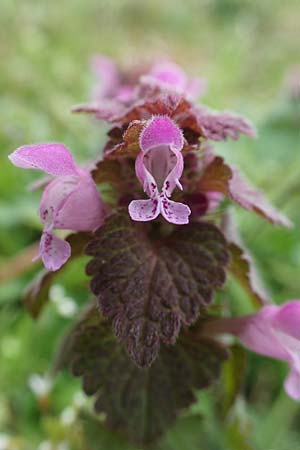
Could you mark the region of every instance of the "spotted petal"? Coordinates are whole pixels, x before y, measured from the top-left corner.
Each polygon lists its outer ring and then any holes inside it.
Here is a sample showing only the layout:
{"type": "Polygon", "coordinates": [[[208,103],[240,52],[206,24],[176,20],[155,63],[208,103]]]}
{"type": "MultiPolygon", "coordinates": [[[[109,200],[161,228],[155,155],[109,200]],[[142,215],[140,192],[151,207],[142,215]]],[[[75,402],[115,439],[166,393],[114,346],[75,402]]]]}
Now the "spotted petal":
{"type": "Polygon", "coordinates": [[[76,231],[90,231],[96,228],[102,224],[105,213],[105,208],[95,184],[88,172],[81,170],[79,177],[65,177],[59,178],[51,182],[45,190],[43,194],[40,206],[40,217],[45,226],[60,229],[68,229],[76,231]]]}
{"type": "Polygon", "coordinates": [[[182,203],[172,201],[165,197],[161,201],[160,206],[161,204],[161,212],[163,216],[168,222],[173,223],[179,225],[187,224],[189,221],[189,216],[191,212],[190,208],[186,205],[182,203]]]}
{"type": "Polygon", "coordinates": [[[160,211],[160,207],[158,199],[152,198],[154,199],[142,200],[134,200],[130,203],[129,208],[129,213],[132,220],[139,221],[149,221],[153,220],[158,217],[160,211]]]}
{"type": "Polygon", "coordinates": [[[40,243],[40,255],[45,266],[48,270],[53,271],[59,270],[62,265],[70,258],[71,254],[71,247],[69,243],[61,239],[56,236],[51,232],[45,231],[42,236],[40,243]]]}

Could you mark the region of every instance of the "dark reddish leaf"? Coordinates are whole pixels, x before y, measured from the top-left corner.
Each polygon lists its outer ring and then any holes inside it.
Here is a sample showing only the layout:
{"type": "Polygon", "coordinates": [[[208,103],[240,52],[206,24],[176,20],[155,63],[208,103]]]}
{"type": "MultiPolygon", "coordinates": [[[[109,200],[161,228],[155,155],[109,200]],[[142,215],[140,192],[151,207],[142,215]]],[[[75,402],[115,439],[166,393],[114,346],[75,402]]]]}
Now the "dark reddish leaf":
{"type": "Polygon", "coordinates": [[[225,164],[224,159],[220,157],[214,157],[210,163],[206,166],[201,176],[200,183],[200,189],[205,192],[214,191],[220,192],[227,196],[228,190],[229,183],[232,178],[232,171],[229,166],[225,164]]]}
{"type": "Polygon", "coordinates": [[[185,111],[191,108],[191,104],[182,96],[174,93],[166,93],[147,97],[139,100],[123,115],[116,118],[116,122],[125,123],[129,123],[135,120],[142,120],[151,118],[152,115],[167,115],[174,118],[174,119],[185,111]]]}
{"type": "Polygon", "coordinates": [[[162,348],[160,356],[150,368],[141,370],[132,363],[124,350],[117,341],[111,330],[110,324],[104,321],[95,307],[91,305],[84,317],[75,327],[65,341],[62,350],[63,355],[60,362],[64,365],[70,363],[74,375],[82,377],[83,381],[83,388],[86,394],[96,396],[95,408],[98,413],[105,413],[107,426],[111,429],[127,436],[131,442],[141,445],[145,445],[154,441],[162,435],[170,425],[174,422],[180,411],[195,401],[195,390],[205,388],[215,381],[219,375],[221,365],[227,356],[227,352],[221,345],[210,339],[204,338],[194,340],[192,334],[182,335],[175,346],[162,348]]]}
{"type": "Polygon", "coordinates": [[[140,150],[139,141],[139,137],[141,132],[144,125],[144,121],[134,121],[129,124],[127,129],[123,135],[123,139],[121,143],[117,144],[110,149],[105,153],[105,157],[110,159],[121,158],[136,158],[136,157],[140,150]]]}
{"type": "Polygon", "coordinates": [[[225,268],[228,258],[225,239],[220,231],[211,223],[193,223],[189,225],[177,227],[172,234],[161,240],[150,239],[147,225],[132,222],[127,211],[117,213],[108,218],[105,224],[96,233],[95,239],[89,243],[85,253],[94,257],[87,265],[87,274],[92,276],[91,289],[98,298],[101,309],[104,315],[112,320],[115,332],[119,340],[123,342],[132,360],[140,367],[148,367],[157,358],[161,341],[166,344],[174,344],[182,325],[190,325],[197,319],[202,310],[208,306],[213,297],[214,291],[225,282],[225,268]]]}
{"type": "Polygon", "coordinates": [[[97,162],[97,166],[91,173],[94,180],[96,184],[106,183],[110,183],[113,185],[119,185],[122,179],[122,168],[118,161],[112,160],[105,160],[107,159],[97,162]]]}
{"type": "Polygon", "coordinates": [[[272,223],[287,227],[291,227],[292,225],[290,221],[281,213],[276,210],[269,202],[261,191],[255,189],[236,168],[231,167],[225,163],[223,158],[219,157],[214,157],[211,161],[205,168],[202,174],[198,187],[199,191],[216,191],[222,193],[237,203],[245,209],[250,211],[254,211],[265,219],[272,223]]]}

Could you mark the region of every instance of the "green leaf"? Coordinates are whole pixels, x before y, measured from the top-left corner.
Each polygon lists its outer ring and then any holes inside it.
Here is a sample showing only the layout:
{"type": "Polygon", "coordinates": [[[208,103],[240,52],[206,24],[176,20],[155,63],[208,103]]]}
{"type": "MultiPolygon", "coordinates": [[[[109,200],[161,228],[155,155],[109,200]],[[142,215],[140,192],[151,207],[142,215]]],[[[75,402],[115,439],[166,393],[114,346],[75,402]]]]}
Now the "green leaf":
{"type": "Polygon", "coordinates": [[[219,375],[221,363],[227,358],[227,352],[221,345],[210,339],[194,339],[193,333],[182,334],[176,345],[171,347],[162,347],[160,356],[149,369],[139,369],[128,357],[124,349],[117,341],[111,330],[110,324],[102,318],[96,306],[92,304],[86,312],[83,318],[74,328],[64,343],[62,348],[63,358],[58,357],[62,362],[61,366],[71,362],[73,375],[83,377],[83,387],[86,394],[96,396],[95,408],[97,412],[105,414],[107,427],[124,435],[132,442],[142,445],[153,442],[165,432],[168,427],[174,422],[180,411],[195,401],[194,390],[208,387],[219,375]]]}
{"type": "Polygon", "coordinates": [[[238,345],[234,345],[230,347],[230,358],[226,362],[224,366],[222,375],[221,384],[223,388],[223,397],[220,404],[219,413],[223,419],[227,417],[227,415],[237,398],[240,393],[243,386],[246,369],[246,354],[245,349],[238,345]]]}
{"type": "Polygon", "coordinates": [[[203,450],[206,448],[211,448],[207,444],[207,438],[204,427],[202,421],[202,417],[199,415],[190,415],[192,416],[183,417],[179,419],[176,423],[166,434],[158,446],[154,446],[152,450],[203,450]]]}
{"type": "Polygon", "coordinates": [[[101,421],[87,413],[81,413],[80,418],[80,423],[83,429],[85,445],[88,450],[134,450],[131,444],[130,444],[120,436],[116,433],[111,430],[108,430],[101,421]]]}
{"type": "Polygon", "coordinates": [[[220,231],[211,223],[195,223],[178,227],[169,235],[163,238],[150,238],[149,225],[131,222],[127,211],[116,213],[109,217],[104,226],[97,231],[95,239],[89,243],[85,253],[94,257],[87,265],[87,274],[92,276],[91,289],[98,299],[101,310],[105,317],[112,319],[113,327],[118,339],[123,343],[131,359],[140,367],[149,367],[157,357],[162,342],[168,345],[174,344],[182,325],[191,325],[212,300],[214,291],[225,282],[225,269],[228,259],[225,239],[220,231]]]}

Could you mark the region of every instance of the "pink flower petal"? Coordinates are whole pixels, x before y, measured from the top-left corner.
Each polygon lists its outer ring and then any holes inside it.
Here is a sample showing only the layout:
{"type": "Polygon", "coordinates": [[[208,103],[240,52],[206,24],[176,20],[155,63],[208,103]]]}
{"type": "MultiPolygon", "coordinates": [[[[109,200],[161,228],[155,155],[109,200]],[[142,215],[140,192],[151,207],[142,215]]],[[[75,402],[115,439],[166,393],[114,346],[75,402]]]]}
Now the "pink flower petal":
{"type": "Polygon", "coordinates": [[[292,368],[288,376],[285,381],[284,385],[286,392],[291,398],[295,400],[299,400],[300,398],[300,371],[295,368],[292,368]]]}
{"type": "Polygon", "coordinates": [[[69,259],[71,255],[71,247],[69,243],[59,238],[50,232],[43,232],[40,243],[40,255],[44,264],[47,269],[51,271],[55,271],[59,269],[69,259]]]}
{"type": "Polygon", "coordinates": [[[151,149],[157,146],[164,145],[168,145],[172,150],[176,150],[181,151],[184,143],[182,131],[180,129],[173,120],[166,116],[154,116],[147,124],[143,130],[140,136],[140,145],[143,152],[146,152],[151,149]]]}
{"type": "Polygon", "coordinates": [[[283,333],[287,334],[300,341],[300,301],[294,300],[288,302],[280,307],[272,323],[273,327],[279,330],[283,333]]]}
{"type": "Polygon", "coordinates": [[[109,58],[102,55],[95,55],[91,62],[92,70],[100,80],[100,86],[98,86],[93,97],[98,99],[105,98],[109,98],[113,96],[120,83],[120,74],[116,64],[113,60],[109,58]]]}
{"type": "Polygon", "coordinates": [[[159,215],[160,211],[160,206],[158,200],[154,198],[155,199],[141,200],[133,200],[129,205],[129,213],[132,220],[139,221],[147,221],[154,220],[159,215]]]}
{"type": "Polygon", "coordinates": [[[174,91],[179,94],[183,94],[192,99],[196,98],[205,93],[207,84],[205,79],[195,78],[189,79],[180,66],[170,61],[160,61],[153,66],[148,74],[144,75],[140,78],[140,84],[154,90],[155,88],[161,91],[174,91]]]}
{"type": "Polygon", "coordinates": [[[188,224],[189,220],[189,216],[191,212],[190,208],[186,205],[182,203],[172,201],[165,197],[161,202],[161,212],[164,218],[169,222],[178,225],[188,224]]]}
{"type": "Polygon", "coordinates": [[[202,78],[193,78],[188,81],[188,83],[186,89],[186,93],[189,99],[193,99],[201,97],[206,93],[208,84],[206,79],[202,78]]]}
{"type": "Polygon", "coordinates": [[[105,208],[95,184],[88,172],[81,170],[80,176],[74,177],[75,176],[62,177],[51,182],[44,191],[40,205],[40,215],[42,222],[48,227],[52,227],[58,229],[66,229],[76,231],[91,231],[99,226],[103,223],[105,212],[105,208]]]}
{"type": "Polygon", "coordinates": [[[272,304],[264,307],[257,313],[249,316],[233,319],[236,323],[240,325],[238,330],[236,333],[243,344],[248,348],[256,353],[271,357],[288,361],[290,360],[290,356],[274,331],[272,327],[272,323],[280,308],[272,304]]]}
{"type": "Polygon", "coordinates": [[[156,116],[147,123],[140,136],[140,144],[143,151],[137,156],[135,168],[137,176],[150,200],[134,200],[129,206],[129,212],[132,219],[140,221],[146,221],[155,219],[161,212],[165,219],[172,223],[179,224],[183,224],[188,223],[188,218],[191,212],[188,206],[168,200],[168,199],[177,185],[182,190],[179,180],[182,174],[184,164],[182,155],[180,151],[183,145],[183,137],[180,129],[168,116],[156,116]]]}
{"type": "Polygon", "coordinates": [[[174,158],[176,162],[173,168],[169,173],[165,180],[163,189],[167,196],[170,196],[171,194],[174,190],[176,186],[180,188],[181,190],[183,189],[181,184],[179,180],[182,174],[184,166],[183,156],[182,156],[181,152],[177,151],[173,151],[174,158]]]}
{"type": "Polygon", "coordinates": [[[63,204],[68,196],[75,190],[76,190],[79,182],[79,176],[64,176],[53,180],[48,184],[43,192],[39,208],[39,214],[42,222],[47,228],[51,228],[56,227],[56,218],[63,204]]]}
{"type": "Polygon", "coordinates": [[[55,176],[77,175],[77,167],[71,154],[67,148],[63,144],[55,143],[46,143],[48,144],[26,145],[19,148],[8,157],[15,166],[27,169],[38,169],[55,176]]]}
{"type": "Polygon", "coordinates": [[[69,229],[75,231],[91,231],[102,225],[105,217],[105,207],[95,184],[93,180],[88,172],[81,171],[82,173],[76,188],[68,195],[57,214],[54,224],[55,228],[60,229],[69,229]]]}

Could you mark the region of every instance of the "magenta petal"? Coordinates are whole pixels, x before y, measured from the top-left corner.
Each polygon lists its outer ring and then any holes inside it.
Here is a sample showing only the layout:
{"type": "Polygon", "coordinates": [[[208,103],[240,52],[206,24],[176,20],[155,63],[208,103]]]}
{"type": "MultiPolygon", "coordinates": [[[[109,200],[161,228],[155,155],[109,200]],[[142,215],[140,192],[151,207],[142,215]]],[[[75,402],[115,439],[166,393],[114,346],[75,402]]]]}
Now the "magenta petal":
{"type": "Polygon", "coordinates": [[[72,155],[69,151],[63,144],[55,143],[49,143],[47,144],[26,145],[19,148],[11,154],[8,157],[15,166],[27,169],[38,169],[55,176],[77,175],[77,168],[72,155]]]}
{"type": "Polygon", "coordinates": [[[165,181],[164,186],[164,191],[167,196],[170,196],[176,186],[180,188],[182,191],[182,186],[179,180],[182,174],[184,166],[183,156],[182,156],[181,152],[177,151],[173,151],[174,156],[175,154],[176,159],[176,163],[174,167],[168,175],[165,181]]]}
{"type": "Polygon", "coordinates": [[[295,301],[290,301],[280,307],[280,309],[274,318],[273,323],[272,321],[272,326],[278,330],[300,341],[300,301],[294,300],[295,301]]]}
{"type": "Polygon", "coordinates": [[[74,177],[71,176],[58,178],[50,183],[45,190],[42,197],[39,210],[42,223],[48,227],[52,227],[58,229],[66,229],[76,231],[91,231],[99,226],[103,223],[105,212],[104,204],[101,199],[95,184],[88,172],[80,170],[80,176],[74,177]]]}
{"type": "Polygon", "coordinates": [[[193,78],[189,80],[186,88],[186,92],[187,96],[191,99],[193,99],[201,97],[206,93],[207,89],[207,82],[205,79],[201,78],[193,78]]]}
{"type": "Polygon", "coordinates": [[[159,203],[157,199],[150,199],[146,200],[133,200],[129,205],[129,213],[132,220],[139,221],[150,221],[154,219],[158,216],[160,212],[159,203]]]}
{"type": "Polygon", "coordinates": [[[187,224],[189,221],[189,216],[191,212],[190,208],[186,205],[182,203],[172,201],[165,197],[161,202],[161,212],[163,216],[168,222],[179,225],[187,224]]]}
{"type": "Polygon", "coordinates": [[[39,208],[39,214],[42,222],[46,227],[56,227],[56,217],[67,197],[77,188],[79,181],[79,176],[66,176],[55,179],[48,184],[43,192],[39,208]]]}
{"type": "Polygon", "coordinates": [[[137,157],[135,163],[135,169],[136,175],[141,184],[146,192],[147,192],[150,197],[151,195],[151,191],[148,191],[148,185],[155,181],[152,176],[146,169],[144,163],[144,153],[140,152],[137,157]]]}
{"type": "Polygon", "coordinates": [[[299,369],[293,368],[292,368],[288,376],[285,381],[284,385],[286,392],[291,398],[295,400],[299,400],[300,398],[300,373],[299,369]]]}
{"type": "Polygon", "coordinates": [[[40,243],[40,253],[43,262],[45,266],[48,270],[53,271],[59,270],[71,256],[71,248],[69,243],[59,238],[50,232],[43,232],[40,243]]]}
{"type": "Polygon", "coordinates": [[[172,150],[182,150],[184,142],[182,132],[172,119],[166,116],[154,116],[147,124],[143,130],[140,136],[140,143],[141,149],[145,152],[155,147],[162,145],[169,145],[172,150]]]}
{"type": "Polygon", "coordinates": [[[182,91],[185,89],[187,82],[187,78],[184,72],[181,67],[176,64],[169,61],[163,61],[154,65],[151,70],[150,75],[155,79],[166,85],[182,91]]]}
{"type": "Polygon", "coordinates": [[[236,319],[236,322],[240,321],[240,327],[237,334],[242,343],[248,348],[256,353],[271,357],[290,361],[290,356],[280,341],[273,328],[272,327],[272,323],[279,310],[279,307],[273,305],[262,307],[258,313],[238,319],[236,319]]]}
{"type": "Polygon", "coordinates": [[[94,72],[100,79],[101,84],[97,90],[97,96],[96,98],[100,99],[104,97],[111,97],[115,92],[119,85],[120,81],[120,75],[117,67],[114,61],[111,59],[101,55],[95,55],[92,60],[91,65],[94,72]]]}
{"type": "Polygon", "coordinates": [[[199,78],[195,78],[189,79],[180,66],[170,61],[162,61],[155,64],[147,75],[142,76],[140,80],[142,84],[154,87],[158,87],[161,91],[168,90],[172,90],[180,94],[185,94],[190,99],[196,98],[205,93],[207,86],[206,80],[199,78]]]}
{"type": "Polygon", "coordinates": [[[68,195],[58,211],[55,218],[54,227],[58,229],[68,229],[76,231],[91,231],[102,225],[105,217],[105,207],[95,184],[93,180],[88,172],[81,171],[82,174],[75,189],[68,195]]]}

